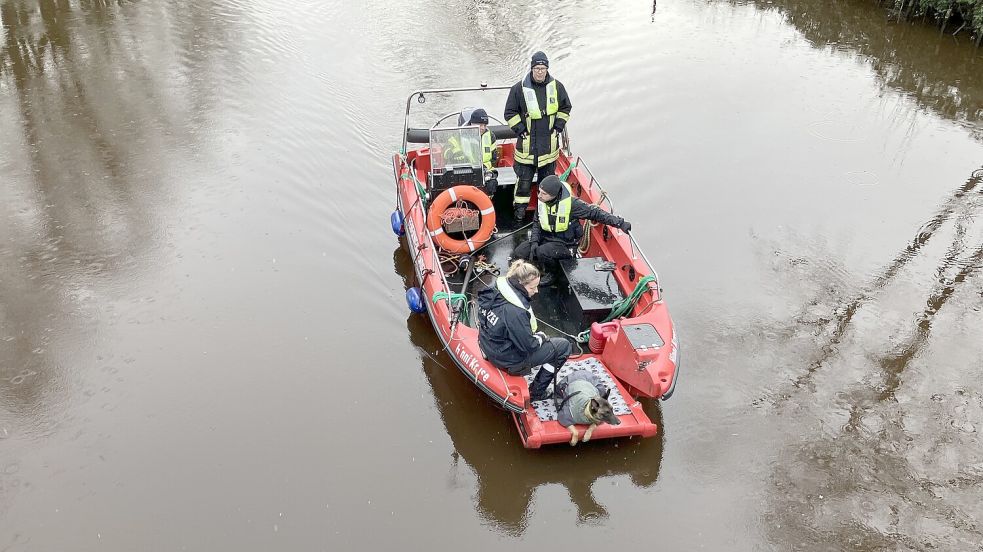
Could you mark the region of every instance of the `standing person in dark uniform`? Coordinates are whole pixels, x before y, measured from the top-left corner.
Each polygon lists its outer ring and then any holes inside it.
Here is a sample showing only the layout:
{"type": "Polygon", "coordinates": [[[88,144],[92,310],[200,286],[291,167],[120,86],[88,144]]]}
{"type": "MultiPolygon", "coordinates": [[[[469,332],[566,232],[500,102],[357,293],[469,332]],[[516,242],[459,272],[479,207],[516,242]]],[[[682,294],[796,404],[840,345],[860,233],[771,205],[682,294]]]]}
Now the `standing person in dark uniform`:
{"type": "Polygon", "coordinates": [[[504,114],[507,123],[513,130],[517,137],[514,159],[514,168],[517,179],[514,201],[516,226],[523,222],[530,198],[531,183],[534,175],[538,173],[538,181],[542,182],[545,177],[555,174],[555,164],[560,150],[560,135],[569,119],[572,106],[568,95],[562,83],[551,76],[548,71],[549,63],[547,56],[542,52],[537,52],[532,56],[530,72],[511,88],[506,103],[504,114]]]}
{"type": "Polygon", "coordinates": [[[550,175],[539,184],[538,203],[531,231],[531,238],[517,246],[514,252],[514,257],[541,262],[544,268],[541,285],[550,285],[558,268],[558,261],[574,257],[583,233],[582,218],[618,228],[626,232],[630,231],[632,225],[623,219],[572,196],[569,186],[562,182],[554,175],[550,175]]]}
{"type": "Polygon", "coordinates": [[[550,338],[538,330],[537,321],[529,301],[538,291],[540,277],[538,269],[527,261],[517,260],[510,265],[507,276],[497,278],[494,284],[479,292],[478,300],[479,312],[479,345],[486,358],[494,365],[512,375],[528,375],[534,367],[541,365],[530,387],[531,401],[545,400],[549,386],[554,379],[556,371],[564,364],[572,351],[571,343],[561,338],[550,338]]]}

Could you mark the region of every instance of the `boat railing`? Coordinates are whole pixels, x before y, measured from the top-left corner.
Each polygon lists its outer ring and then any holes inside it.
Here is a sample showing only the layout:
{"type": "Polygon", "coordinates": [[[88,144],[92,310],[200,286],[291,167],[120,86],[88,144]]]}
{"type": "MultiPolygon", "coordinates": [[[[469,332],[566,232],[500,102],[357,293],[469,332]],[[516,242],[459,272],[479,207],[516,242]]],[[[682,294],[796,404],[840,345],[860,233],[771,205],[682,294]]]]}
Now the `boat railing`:
{"type": "MultiPolygon", "coordinates": [[[[422,218],[423,230],[416,236],[423,235],[425,242],[416,246],[413,255],[418,258],[425,249],[431,253],[434,269],[433,273],[439,274],[442,286],[440,290],[450,294],[451,289],[445,275],[437,252],[437,247],[427,229],[427,210],[423,207],[424,196],[419,193],[422,186],[415,174],[415,165],[407,162],[406,156],[401,154],[399,160],[406,166],[415,185],[416,198],[406,211],[406,218],[410,219],[414,209],[418,209],[422,218]]],[[[394,158],[393,166],[395,179],[399,182],[399,168],[394,158]]],[[[425,276],[421,270],[420,274],[422,287],[425,276]]],[[[411,236],[414,232],[408,232],[406,236],[411,236]]],[[[418,266],[414,258],[414,266],[418,266]]]]}
{"type": "Polygon", "coordinates": [[[404,124],[402,136],[402,147],[401,152],[405,154],[407,150],[407,135],[409,116],[411,110],[412,102],[415,97],[420,104],[426,103],[426,95],[431,94],[483,91],[498,90],[507,90],[512,86],[504,85],[489,86],[483,82],[477,87],[449,88],[445,89],[434,89],[418,90],[413,92],[407,97],[406,106],[404,117],[404,124]]]}
{"type": "MultiPolygon", "coordinates": [[[[587,190],[592,190],[596,187],[600,194],[600,204],[606,203],[611,213],[615,213],[615,208],[613,203],[606,191],[594,175],[582,157],[578,156],[575,161],[576,167],[584,170],[589,177],[589,181],[586,187],[587,190]]],[[[652,264],[645,255],[630,232],[625,232],[629,239],[631,247],[631,252],[632,260],[637,260],[641,258],[655,279],[656,302],[662,302],[660,279],[656,270],[652,264]]]]}

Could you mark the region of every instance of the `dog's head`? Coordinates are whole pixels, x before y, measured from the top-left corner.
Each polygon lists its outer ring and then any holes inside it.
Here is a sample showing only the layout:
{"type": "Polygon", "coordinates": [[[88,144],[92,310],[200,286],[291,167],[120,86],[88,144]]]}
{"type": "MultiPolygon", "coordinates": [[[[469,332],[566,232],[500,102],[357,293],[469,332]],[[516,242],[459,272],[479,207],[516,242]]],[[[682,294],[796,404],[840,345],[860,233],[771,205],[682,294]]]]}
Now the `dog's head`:
{"type": "Polygon", "coordinates": [[[605,422],[612,425],[620,425],[620,420],[614,413],[613,408],[607,398],[610,393],[610,389],[607,389],[603,396],[599,396],[591,399],[589,406],[590,417],[596,420],[605,422]]]}

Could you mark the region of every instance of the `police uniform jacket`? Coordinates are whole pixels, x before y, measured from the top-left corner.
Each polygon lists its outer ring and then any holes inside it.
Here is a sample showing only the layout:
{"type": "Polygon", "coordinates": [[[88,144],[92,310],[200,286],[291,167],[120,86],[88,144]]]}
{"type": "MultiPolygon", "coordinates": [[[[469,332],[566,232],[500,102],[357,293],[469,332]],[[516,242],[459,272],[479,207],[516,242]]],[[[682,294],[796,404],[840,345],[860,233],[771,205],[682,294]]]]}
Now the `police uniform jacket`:
{"type": "MultiPolygon", "coordinates": [[[[479,344],[483,353],[491,363],[514,374],[525,368],[525,362],[542,344],[540,339],[533,334],[530,323],[530,316],[528,311],[511,303],[501,294],[494,283],[480,292],[478,296],[479,316],[479,344]]],[[[524,287],[509,284],[525,307],[529,308],[529,297],[524,287]]]]}

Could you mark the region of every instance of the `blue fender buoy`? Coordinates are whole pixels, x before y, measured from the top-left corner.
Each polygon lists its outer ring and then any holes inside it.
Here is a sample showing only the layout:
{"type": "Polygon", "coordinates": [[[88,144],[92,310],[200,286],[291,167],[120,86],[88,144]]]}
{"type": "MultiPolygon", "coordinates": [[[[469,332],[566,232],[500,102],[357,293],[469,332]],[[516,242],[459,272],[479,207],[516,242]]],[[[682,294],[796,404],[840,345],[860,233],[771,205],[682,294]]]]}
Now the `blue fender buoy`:
{"type": "Polygon", "coordinates": [[[391,214],[391,223],[392,229],[395,235],[402,237],[405,231],[404,228],[403,214],[398,209],[391,214]]]}
{"type": "Polygon", "coordinates": [[[415,313],[424,313],[426,310],[426,304],[421,289],[417,287],[411,287],[405,292],[407,304],[411,311],[415,313]]]}

